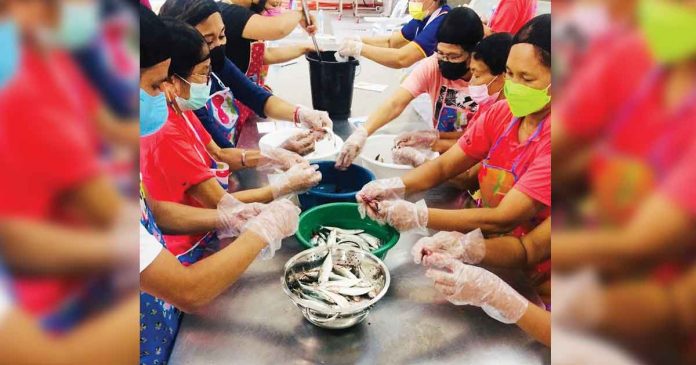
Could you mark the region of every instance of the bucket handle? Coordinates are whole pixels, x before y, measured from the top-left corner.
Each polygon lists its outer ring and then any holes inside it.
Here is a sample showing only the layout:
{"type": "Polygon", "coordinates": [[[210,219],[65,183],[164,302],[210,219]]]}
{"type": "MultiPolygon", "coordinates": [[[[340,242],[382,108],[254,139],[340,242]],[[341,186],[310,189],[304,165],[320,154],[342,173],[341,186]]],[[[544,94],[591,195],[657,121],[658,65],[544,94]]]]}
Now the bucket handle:
{"type": "Polygon", "coordinates": [[[356,67],[356,73],[355,75],[356,77],[360,75],[361,71],[361,64],[358,64],[356,67]]]}

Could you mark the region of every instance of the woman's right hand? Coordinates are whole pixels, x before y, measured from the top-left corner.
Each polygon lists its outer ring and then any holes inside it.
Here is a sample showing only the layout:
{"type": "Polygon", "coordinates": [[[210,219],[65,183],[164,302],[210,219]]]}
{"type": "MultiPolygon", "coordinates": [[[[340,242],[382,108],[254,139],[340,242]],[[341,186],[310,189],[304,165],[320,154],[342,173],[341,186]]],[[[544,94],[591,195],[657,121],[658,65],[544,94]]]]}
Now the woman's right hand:
{"type": "Polygon", "coordinates": [[[344,144],[341,151],[337,157],[335,167],[340,170],[345,170],[352,164],[354,160],[360,153],[365,143],[368,136],[367,130],[361,126],[351,134],[344,144]]]}
{"type": "Polygon", "coordinates": [[[430,130],[422,130],[406,132],[399,134],[394,141],[395,147],[409,147],[430,149],[439,139],[439,131],[432,129],[430,130]]]}
{"type": "Polygon", "coordinates": [[[383,220],[379,212],[379,203],[385,200],[404,199],[405,191],[405,186],[401,178],[395,177],[396,178],[382,179],[373,181],[367,184],[356,194],[356,198],[360,215],[364,217],[366,215],[377,221],[383,220]]]}
{"type": "Polygon", "coordinates": [[[262,259],[270,259],[274,254],[274,252],[280,248],[282,239],[290,236],[295,233],[298,227],[300,209],[287,199],[282,199],[270,203],[259,215],[249,221],[244,228],[254,233],[260,237],[268,244],[261,252],[262,259]]]}
{"type": "Polygon", "coordinates": [[[311,130],[305,130],[296,133],[284,141],[279,147],[286,150],[296,153],[302,156],[306,155],[314,151],[316,139],[311,130]]]}
{"type": "Polygon", "coordinates": [[[270,185],[272,190],[274,199],[292,193],[296,193],[303,192],[318,184],[322,178],[321,172],[317,171],[319,165],[295,165],[286,172],[282,174],[270,185]]]}

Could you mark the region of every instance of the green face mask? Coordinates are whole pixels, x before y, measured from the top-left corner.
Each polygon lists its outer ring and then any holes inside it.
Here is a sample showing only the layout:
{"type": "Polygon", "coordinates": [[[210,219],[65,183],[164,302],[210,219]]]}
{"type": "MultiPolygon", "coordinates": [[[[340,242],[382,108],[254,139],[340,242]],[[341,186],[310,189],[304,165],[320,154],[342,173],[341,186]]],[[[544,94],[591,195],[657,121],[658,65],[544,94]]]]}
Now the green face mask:
{"type": "Polygon", "coordinates": [[[515,83],[510,80],[505,80],[504,88],[504,92],[511,111],[515,117],[521,117],[529,115],[540,110],[550,102],[551,96],[547,94],[548,87],[545,89],[535,89],[521,84],[515,83]]]}
{"type": "Polygon", "coordinates": [[[656,60],[667,64],[681,61],[696,55],[696,8],[662,0],[640,0],[638,11],[638,17],[639,25],[656,60]]]}

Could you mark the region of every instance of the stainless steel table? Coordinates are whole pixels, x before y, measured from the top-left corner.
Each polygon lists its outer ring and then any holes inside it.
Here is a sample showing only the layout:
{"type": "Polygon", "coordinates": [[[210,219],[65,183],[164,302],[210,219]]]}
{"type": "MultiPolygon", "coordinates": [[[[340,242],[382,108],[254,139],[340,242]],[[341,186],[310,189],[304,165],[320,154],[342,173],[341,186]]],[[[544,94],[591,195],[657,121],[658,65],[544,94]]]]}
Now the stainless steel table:
{"type": "MultiPolygon", "coordinates": [[[[282,291],[280,281],[283,264],[302,249],[294,237],[286,239],[274,258],[268,261],[256,260],[236,284],[199,313],[185,316],[171,358],[171,364],[422,364],[550,364],[550,351],[533,340],[515,326],[502,324],[490,318],[479,308],[451,305],[433,289],[432,284],[424,275],[424,269],[411,261],[410,248],[418,237],[403,234],[401,240],[388,254],[385,261],[391,272],[392,280],[388,293],[373,309],[363,323],[345,330],[325,330],[308,323],[282,291]]],[[[402,72],[387,69],[364,60],[359,80],[389,84],[389,89],[383,93],[355,90],[352,115],[366,115],[397,87],[402,72]]],[[[270,83],[277,95],[294,102],[311,105],[307,64],[302,60],[296,64],[284,67],[282,73],[275,74],[270,83]]],[[[462,194],[451,188],[441,187],[428,192],[425,199],[431,207],[454,207],[463,199],[462,194]]],[[[414,128],[416,115],[410,109],[388,129],[393,132],[414,128]]],[[[256,128],[251,124],[243,133],[240,146],[253,147],[258,139],[256,128]]],[[[265,179],[254,172],[243,172],[239,177],[244,186],[258,186],[265,179]]],[[[346,120],[336,120],[334,131],[345,139],[353,129],[346,120]]],[[[529,287],[518,279],[515,285],[523,292],[529,292],[529,287]]]]}

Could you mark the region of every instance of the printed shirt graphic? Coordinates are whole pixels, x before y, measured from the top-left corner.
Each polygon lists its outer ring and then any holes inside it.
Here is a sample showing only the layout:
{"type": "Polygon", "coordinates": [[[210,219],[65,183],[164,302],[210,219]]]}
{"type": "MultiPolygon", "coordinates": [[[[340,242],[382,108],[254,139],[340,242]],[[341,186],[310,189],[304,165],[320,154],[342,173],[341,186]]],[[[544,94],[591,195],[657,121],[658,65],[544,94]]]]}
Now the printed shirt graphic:
{"type": "Polygon", "coordinates": [[[433,107],[433,127],[443,132],[457,131],[466,129],[468,123],[476,112],[478,107],[469,95],[468,82],[464,80],[449,80],[443,77],[439,70],[437,56],[431,56],[420,63],[406,79],[401,86],[415,98],[421,94],[429,94],[433,107]]]}

